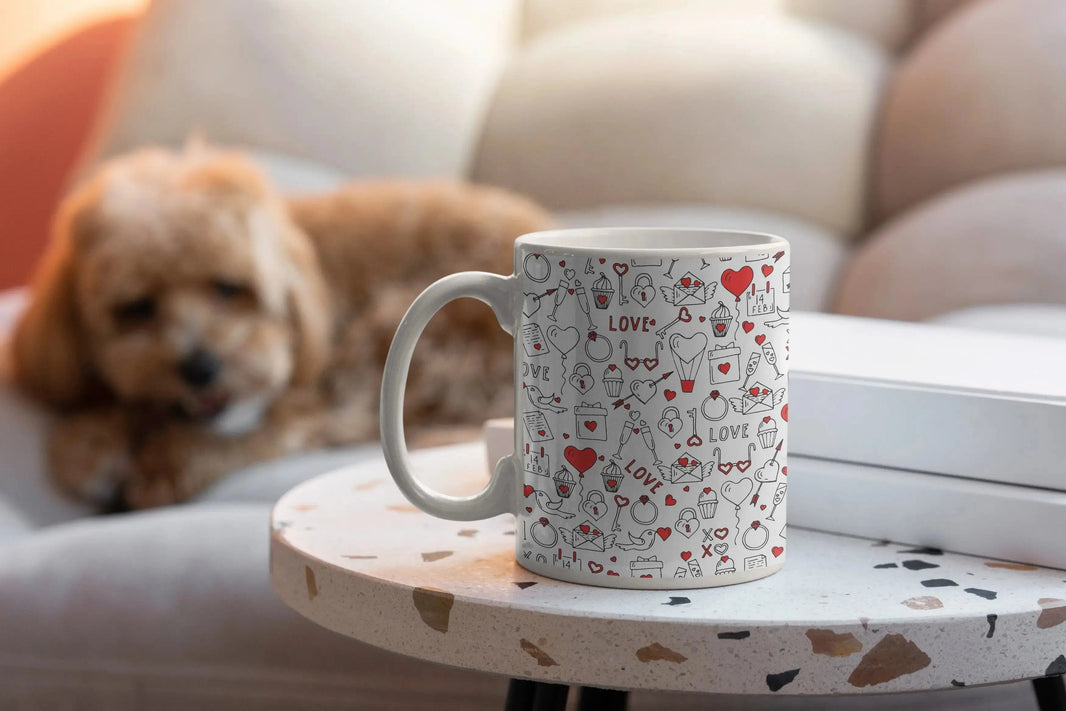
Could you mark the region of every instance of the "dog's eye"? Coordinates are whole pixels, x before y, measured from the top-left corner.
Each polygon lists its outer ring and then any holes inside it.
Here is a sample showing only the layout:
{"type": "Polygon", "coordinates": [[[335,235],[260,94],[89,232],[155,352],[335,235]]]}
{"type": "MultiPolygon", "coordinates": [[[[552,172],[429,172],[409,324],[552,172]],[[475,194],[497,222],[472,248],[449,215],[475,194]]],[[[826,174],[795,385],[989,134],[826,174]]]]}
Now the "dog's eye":
{"type": "Polygon", "coordinates": [[[250,288],[245,285],[235,282],[219,279],[212,280],[212,286],[217,295],[226,299],[233,299],[240,296],[249,295],[251,292],[250,288]]]}
{"type": "Polygon", "coordinates": [[[140,323],[151,319],[155,316],[156,310],[156,304],[154,299],[150,297],[144,297],[122,303],[114,307],[114,315],[116,320],[122,324],[126,325],[140,323]]]}

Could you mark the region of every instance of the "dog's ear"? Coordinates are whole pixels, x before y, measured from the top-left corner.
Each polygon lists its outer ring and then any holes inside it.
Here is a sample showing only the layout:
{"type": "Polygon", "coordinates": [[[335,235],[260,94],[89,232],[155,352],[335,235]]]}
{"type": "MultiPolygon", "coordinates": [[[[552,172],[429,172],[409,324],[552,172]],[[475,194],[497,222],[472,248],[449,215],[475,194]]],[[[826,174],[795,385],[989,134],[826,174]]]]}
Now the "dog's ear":
{"type": "Polygon", "coordinates": [[[330,356],[333,326],[332,311],[329,292],[319,264],[316,252],[309,239],[296,226],[290,226],[285,237],[285,251],[288,258],[287,305],[297,336],[293,383],[297,385],[311,385],[317,381],[328,364],[330,356]]]}
{"type": "Polygon", "coordinates": [[[37,269],[32,284],[30,302],[16,326],[11,343],[12,373],[17,384],[33,395],[56,407],[69,408],[81,404],[90,392],[90,370],[77,314],[75,292],[75,263],[76,241],[82,237],[81,233],[92,230],[94,203],[98,196],[93,190],[80,190],[63,202],[57,214],[53,229],[52,239],[37,269]]]}

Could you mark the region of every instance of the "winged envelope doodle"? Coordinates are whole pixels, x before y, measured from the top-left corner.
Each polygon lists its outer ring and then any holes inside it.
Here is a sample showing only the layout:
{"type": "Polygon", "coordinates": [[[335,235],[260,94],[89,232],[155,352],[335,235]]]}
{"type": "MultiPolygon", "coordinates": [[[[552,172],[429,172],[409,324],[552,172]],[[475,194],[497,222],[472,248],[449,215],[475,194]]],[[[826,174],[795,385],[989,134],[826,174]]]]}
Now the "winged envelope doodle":
{"type": "Polygon", "coordinates": [[[734,412],[745,414],[754,414],[771,411],[783,402],[785,394],[784,388],[773,391],[757,380],[740,398],[728,398],[734,412]]]}
{"type": "Polygon", "coordinates": [[[668,303],[678,306],[689,305],[700,305],[705,304],[707,298],[715,293],[716,284],[707,284],[702,278],[698,277],[691,272],[687,272],[677,280],[672,287],[659,287],[665,299],[668,303]]]}
{"type": "Polygon", "coordinates": [[[565,543],[576,549],[603,552],[614,545],[616,536],[612,534],[605,536],[591,521],[586,521],[572,529],[561,528],[560,532],[565,543]]]}

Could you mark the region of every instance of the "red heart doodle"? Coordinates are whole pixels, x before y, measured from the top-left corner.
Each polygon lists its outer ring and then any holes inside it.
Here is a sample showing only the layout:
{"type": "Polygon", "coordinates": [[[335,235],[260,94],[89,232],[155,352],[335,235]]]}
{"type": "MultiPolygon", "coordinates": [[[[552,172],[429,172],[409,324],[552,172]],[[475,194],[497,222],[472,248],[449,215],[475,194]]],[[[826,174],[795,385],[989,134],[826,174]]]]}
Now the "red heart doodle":
{"type": "Polygon", "coordinates": [[[608,297],[607,295],[597,295],[597,300],[599,304],[607,305],[608,297]]]}
{"type": "Polygon", "coordinates": [[[771,549],[774,557],[778,557],[784,552],[784,548],[780,546],[775,546],[771,549]]]}
{"type": "Polygon", "coordinates": [[[716,400],[720,395],[720,392],[717,390],[712,390],[710,396],[711,398],[716,400]]]}
{"type": "Polygon", "coordinates": [[[656,532],[664,542],[671,536],[672,529],[668,527],[658,527],[656,532]]]}
{"type": "Polygon", "coordinates": [[[658,366],[659,362],[659,358],[646,358],[642,360],[645,367],[648,371],[654,370],[658,366]]]}
{"type": "Polygon", "coordinates": [[[765,340],[766,336],[763,334],[761,334],[756,336],[754,340],[757,344],[761,346],[765,340]]]}
{"type": "Polygon", "coordinates": [[[703,493],[705,494],[709,494],[712,490],[710,487],[706,487],[703,489],[703,493]]]}
{"type": "Polygon", "coordinates": [[[558,489],[560,493],[560,494],[564,494],[568,492],[569,490],[569,486],[565,484],[558,484],[558,489]]]}
{"type": "MultiPolygon", "coordinates": [[[[679,309],[678,320],[685,323],[689,323],[692,317],[690,312],[687,307],[684,306],[679,309]]],[[[651,325],[654,325],[654,322],[651,322],[651,325]]]]}
{"type": "Polygon", "coordinates": [[[538,435],[543,436],[546,434],[546,430],[540,429],[542,430],[538,430],[538,435]]]}
{"type": "Polygon", "coordinates": [[[760,510],[764,510],[766,509],[766,505],[761,505],[760,508],[760,510]]]}
{"type": "Polygon", "coordinates": [[[729,474],[733,467],[733,463],[729,462],[725,462],[717,465],[718,470],[725,475],[729,474]]]}
{"type": "Polygon", "coordinates": [[[559,266],[561,267],[565,267],[566,262],[564,261],[566,260],[563,260],[559,262],[559,266]]]}
{"type": "Polygon", "coordinates": [[[762,265],[761,270],[764,277],[767,277],[773,272],[774,268],[772,265],[762,265]]]}
{"type": "Polygon", "coordinates": [[[603,565],[595,561],[588,561],[587,565],[589,569],[593,574],[598,574],[604,570],[603,565]]]}
{"type": "Polygon", "coordinates": [[[726,324],[720,323],[714,325],[716,331],[720,333],[724,333],[726,329],[726,324]]]}
{"type": "Polygon", "coordinates": [[[753,396],[755,396],[759,394],[759,388],[757,387],[753,387],[749,389],[749,393],[753,396]]]}
{"type": "Polygon", "coordinates": [[[617,562],[617,557],[615,556],[611,556],[610,559],[611,562],[617,562]]]}
{"type": "Polygon", "coordinates": [[[628,498],[619,494],[615,494],[614,499],[615,503],[620,507],[624,507],[629,505],[630,501],[628,498]]]}
{"type": "Polygon", "coordinates": [[[756,520],[751,523],[751,528],[755,530],[757,530],[760,526],[760,522],[756,520]]]}
{"type": "Polygon", "coordinates": [[[784,421],[788,422],[788,404],[786,403],[781,409],[781,415],[784,421]]]}
{"type": "Polygon", "coordinates": [[[723,556],[722,555],[721,560],[724,562],[728,562],[730,559],[731,558],[727,555],[723,556]]]}
{"type": "Polygon", "coordinates": [[[605,456],[601,455],[598,457],[598,461],[602,462],[604,461],[604,457],[605,456]]]}
{"type": "Polygon", "coordinates": [[[700,316],[699,319],[700,323],[702,323],[706,321],[706,317],[704,316],[700,316]]]}
{"type": "Polygon", "coordinates": [[[586,421],[583,423],[585,428],[594,433],[598,425],[597,421],[586,421]]]}
{"type": "Polygon", "coordinates": [[[523,488],[524,497],[528,497],[534,493],[534,487],[526,484],[523,488]]]}
{"type": "Polygon", "coordinates": [[[678,463],[681,467],[685,467],[687,466],[689,461],[688,457],[682,457],[678,459],[678,463]]]}
{"type": "Polygon", "coordinates": [[[788,468],[789,467],[785,466],[781,468],[781,473],[786,476],[788,475],[788,468]]]}
{"type": "Polygon", "coordinates": [[[636,369],[640,364],[640,359],[636,357],[629,358],[628,357],[623,359],[626,366],[632,370],[636,370],[636,369]]]}
{"type": "Polygon", "coordinates": [[[674,443],[674,448],[676,449],[680,449],[681,445],[680,443],[674,443]]]}
{"type": "Polygon", "coordinates": [[[728,536],[729,532],[728,527],[724,527],[715,529],[713,533],[716,538],[720,540],[724,540],[728,536]]]}
{"type": "Polygon", "coordinates": [[[534,345],[534,349],[537,350],[541,350],[542,346],[540,343],[535,343],[534,345]]]}
{"type": "Polygon", "coordinates": [[[736,462],[736,468],[742,473],[746,472],[751,465],[751,459],[747,460],[741,460],[736,462]]]}
{"type": "Polygon", "coordinates": [[[567,433],[564,433],[563,436],[564,439],[569,439],[570,437],[571,436],[567,433]]]}
{"type": "Polygon", "coordinates": [[[772,419],[768,416],[763,416],[765,417],[761,420],[765,423],[767,423],[772,419]]]}
{"type": "Polygon", "coordinates": [[[665,499],[665,506],[673,506],[677,504],[677,500],[673,496],[668,494],[665,499]]]}
{"type": "Polygon", "coordinates": [[[579,527],[582,533],[588,534],[590,530],[590,526],[587,524],[581,524],[579,527]]]}
{"type": "Polygon", "coordinates": [[[619,276],[624,276],[629,270],[628,264],[624,263],[613,263],[612,267],[615,273],[619,276]]]}
{"type": "Polygon", "coordinates": [[[689,277],[684,277],[680,280],[683,287],[687,288],[691,285],[692,281],[689,277]]]}
{"type": "Polygon", "coordinates": [[[530,507],[525,507],[525,509],[527,513],[531,513],[532,512],[532,508],[530,507]]]}
{"type": "Polygon", "coordinates": [[[650,579],[654,577],[650,574],[643,574],[639,576],[639,577],[643,579],[650,579]]]}
{"type": "Polygon", "coordinates": [[[617,370],[617,366],[614,364],[610,364],[607,369],[613,372],[613,371],[617,370]]]}
{"type": "Polygon", "coordinates": [[[742,322],[742,327],[745,333],[750,333],[753,329],[755,325],[753,322],[747,321],[742,322]]]}
{"type": "Polygon", "coordinates": [[[728,374],[731,366],[731,362],[724,362],[717,366],[719,371],[723,374],[728,374]]]}
{"type": "Polygon", "coordinates": [[[741,295],[752,282],[754,275],[752,268],[749,266],[745,266],[736,271],[728,269],[722,273],[721,282],[724,288],[735,296],[738,303],[741,295]]]}
{"type": "Polygon", "coordinates": [[[691,557],[692,553],[689,551],[683,551],[680,555],[680,556],[684,561],[688,561],[691,557]]]}
{"type": "Polygon", "coordinates": [[[690,489],[690,487],[686,485],[687,486],[683,487],[683,491],[688,492],[690,489]]]}
{"type": "Polygon", "coordinates": [[[613,488],[617,487],[618,483],[616,480],[610,479],[606,481],[606,483],[608,487],[613,489],[613,488]]]}
{"type": "Polygon", "coordinates": [[[667,401],[671,401],[675,398],[677,393],[675,391],[668,389],[664,390],[664,395],[667,401]]]}
{"type": "Polygon", "coordinates": [[[611,576],[618,577],[619,575],[620,574],[612,570],[608,570],[606,574],[607,576],[611,576]]]}
{"type": "Polygon", "coordinates": [[[606,260],[605,258],[599,258],[599,260],[598,260],[600,264],[603,264],[607,261],[606,260]]]}

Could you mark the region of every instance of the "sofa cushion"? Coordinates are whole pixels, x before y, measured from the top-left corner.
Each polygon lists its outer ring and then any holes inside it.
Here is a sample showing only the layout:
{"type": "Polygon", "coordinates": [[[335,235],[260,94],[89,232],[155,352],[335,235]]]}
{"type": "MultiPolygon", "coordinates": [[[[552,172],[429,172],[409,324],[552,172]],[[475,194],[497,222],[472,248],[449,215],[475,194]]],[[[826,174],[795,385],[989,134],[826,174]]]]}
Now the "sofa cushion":
{"type": "Polygon", "coordinates": [[[1000,303],[1066,303],[1066,283],[1060,266],[1066,262],[1066,244],[1063,211],[1066,200],[1066,170],[1005,175],[965,185],[915,207],[875,232],[854,256],[842,274],[835,309],[846,314],[913,321],[976,305],[1000,303]]]}
{"type": "Polygon", "coordinates": [[[311,3],[282,0],[185,0],[152,2],[119,77],[108,111],[97,131],[102,137],[99,155],[112,155],[146,144],[180,144],[192,130],[202,131],[209,139],[226,144],[260,147],[320,162],[355,175],[460,176],[465,172],[494,82],[518,27],[517,0],[443,0],[439,2],[355,0],[321,0],[311,3]]]}
{"type": "Polygon", "coordinates": [[[782,15],[739,16],[680,10],[619,16],[547,34],[519,50],[504,73],[486,122],[472,177],[521,191],[557,210],[615,204],[704,203],[770,210],[802,218],[847,237],[857,231],[862,221],[867,152],[887,58],[876,46],[849,33],[782,15]]]}
{"type": "Polygon", "coordinates": [[[1066,115],[1066,4],[1059,0],[991,0],[969,3],[925,35],[917,47],[900,62],[885,101],[875,163],[875,205],[878,216],[884,219],[949,187],[996,173],[1062,165],[1066,160],[1066,138],[1062,117],[1066,115]]]}

